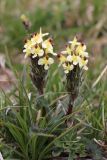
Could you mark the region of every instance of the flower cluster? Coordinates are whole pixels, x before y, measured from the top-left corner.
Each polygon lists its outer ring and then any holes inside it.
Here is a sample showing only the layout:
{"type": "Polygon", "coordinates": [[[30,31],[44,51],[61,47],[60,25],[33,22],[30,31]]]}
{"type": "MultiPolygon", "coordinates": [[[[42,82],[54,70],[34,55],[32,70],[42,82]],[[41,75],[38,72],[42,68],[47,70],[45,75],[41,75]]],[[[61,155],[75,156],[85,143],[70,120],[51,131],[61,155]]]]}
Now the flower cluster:
{"type": "Polygon", "coordinates": [[[61,52],[62,53],[58,56],[59,58],[60,64],[63,66],[64,70],[64,71],[67,75],[72,69],[73,71],[74,67],[78,65],[80,69],[88,70],[86,69],[88,69],[87,65],[88,61],[88,52],[86,52],[86,45],[80,42],[79,43],[76,37],[74,37],[73,41],[69,41],[69,44],[67,45],[65,50],[61,52]]]}
{"type": "Polygon", "coordinates": [[[38,60],[38,65],[43,65],[45,70],[47,70],[52,63],[54,63],[54,58],[53,60],[52,55],[56,55],[56,53],[54,53],[53,48],[52,39],[50,38],[48,38],[44,40],[44,37],[48,35],[50,33],[45,33],[43,34],[40,28],[40,32],[32,35],[31,38],[26,40],[23,51],[25,54],[25,58],[29,56],[33,58],[37,58],[38,60]]]}

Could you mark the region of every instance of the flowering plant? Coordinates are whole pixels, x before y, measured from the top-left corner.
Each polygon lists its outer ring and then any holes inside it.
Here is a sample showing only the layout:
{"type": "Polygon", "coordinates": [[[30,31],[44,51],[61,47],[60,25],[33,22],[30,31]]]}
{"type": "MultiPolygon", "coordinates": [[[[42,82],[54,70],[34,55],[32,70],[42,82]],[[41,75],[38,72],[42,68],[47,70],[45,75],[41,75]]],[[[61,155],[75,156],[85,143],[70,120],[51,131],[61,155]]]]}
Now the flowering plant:
{"type": "Polygon", "coordinates": [[[86,52],[86,46],[85,44],[78,41],[77,38],[78,37],[74,37],[73,41],[69,41],[68,45],[67,45],[65,50],[61,52],[62,53],[58,55],[59,61],[63,68],[66,75],[67,82],[66,84],[67,90],[69,94],[69,102],[67,114],[68,114],[72,113],[72,109],[75,101],[78,95],[79,91],[79,87],[81,83],[80,83],[82,80],[82,74],[83,70],[88,70],[87,64],[88,62],[88,52],[86,52]]]}
{"type": "Polygon", "coordinates": [[[41,30],[41,28],[39,33],[37,33],[33,34],[30,38],[26,40],[23,51],[25,54],[25,58],[28,57],[32,58],[31,59],[32,66],[31,77],[34,84],[37,88],[39,92],[40,93],[42,94],[43,93],[44,83],[47,72],[48,68],[49,70],[50,65],[54,63],[53,55],[54,57],[56,54],[53,50],[53,43],[52,39],[48,37],[49,38],[44,38],[49,35],[49,33],[45,33],[43,34],[41,30]]]}
{"type": "Polygon", "coordinates": [[[37,88],[40,94],[43,94],[43,91],[45,79],[47,72],[47,71],[52,63],[53,65],[54,61],[53,56],[57,56],[59,60],[59,64],[62,65],[63,68],[66,75],[67,82],[66,84],[67,90],[69,94],[69,99],[68,114],[72,112],[73,104],[78,95],[79,91],[79,87],[82,75],[83,70],[88,70],[87,64],[88,62],[88,52],[86,52],[86,45],[83,43],[78,41],[77,37],[74,37],[73,41],[69,41],[67,47],[66,45],[66,49],[61,52],[60,54],[56,54],[53,49],[53,42],[51,38],[44,38],[50,34],[48,33],[42,33],[41,29],[40,28],[40,32],[32,35],[29,40],[28,38],[25,43],[23,52],[25,53],[25,58],[29,56],[31,58],[32,66],[31,77],[34,84],[37,88]]]}

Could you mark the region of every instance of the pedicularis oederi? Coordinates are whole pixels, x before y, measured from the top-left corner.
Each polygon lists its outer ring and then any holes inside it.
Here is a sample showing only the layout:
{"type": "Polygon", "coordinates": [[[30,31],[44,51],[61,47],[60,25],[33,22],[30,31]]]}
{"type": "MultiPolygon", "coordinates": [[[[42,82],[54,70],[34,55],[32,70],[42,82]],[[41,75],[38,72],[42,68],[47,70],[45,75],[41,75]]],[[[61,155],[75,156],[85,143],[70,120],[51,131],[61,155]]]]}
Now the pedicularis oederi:
{"type": "Polygon", "coordinates": [[[69,95],[69,102],[67,114],[73,113],[72,112],[72,110],[74,102],[78,96],[80,84],[81,84],[81,81],[83,74],[84,71],[88,70],[87,64],[88,62],[88,52],[86,52],[86,45],[82,42],[79,41],[77,37],[73,37],[75,38],[71,41],[69,41],[65,49],[66,50],[61,51],[60,54],[56,52],[54,52],[53,39],[49,37],[49,33],[42,33],[42,32],[41,28],[40,31],[31,35],[30,36],[25,42],[23,51],[25,54],[25,58],[30,57],[31,61],[31,78],[34,84],[38,90],[40,94],[43,94],[44,92],[44,88],[46,83],[45,79],[48,72],[48,70],[53,63],[56,63],[56,61],[54,60],[58,59],[59,67],[62,66],[63,69],[66,76],[66,88],[69,95]]]}

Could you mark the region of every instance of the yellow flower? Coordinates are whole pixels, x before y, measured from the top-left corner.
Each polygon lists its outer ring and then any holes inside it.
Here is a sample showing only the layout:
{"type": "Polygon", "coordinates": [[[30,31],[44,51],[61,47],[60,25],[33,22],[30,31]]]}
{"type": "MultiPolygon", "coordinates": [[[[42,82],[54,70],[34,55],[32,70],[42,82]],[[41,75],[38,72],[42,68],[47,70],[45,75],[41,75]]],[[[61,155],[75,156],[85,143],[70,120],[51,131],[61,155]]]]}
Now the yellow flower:
{"type": "Polygon", "coordinates": [[[60,54],[59,57],[60,64],[64,63],[64,61],[65,63],[67,59],[66,58],[64,55],[60,54]]]}
{"type": "Polygon", "coordinates": [[[53,47],[50,41],[50,39],[48,39],[42,42],[42,48],[44,48],[46,53],[46,54],[50,53],[54,55],[58,55],[57,54],[53,52],[53,47]]]}
{"type": "Polygon", "coordinates": [[[65,51],[60,52],[63,54],[71,54],[72,51],[69,46],[67,46],[65,51]]]}
{"type": "Polygon", "coordinates": [[[84,44],[80,44],[82,45],[77,46],[76,50],[76,54],[77,54],[84,57],[88,57],[88,52],[85,52],[86,48],[86,45],[84,44]]]}
{"type": "Polygon", "coordinates": [[[89,56],[88,57],[88,52],[80,52],[79,55],[83,57],[84,59],[84,57],[88,58],[89,56]]]}
{"type": "Polygon", "coordinates": [[[74,37],[73,41],[69,41],[69,42],[71,45],[71,47],[72,51],[75,47],[76,46],[80,45],[80,41],[79,43],[76,37],[74,37]]]}
{"type": "Polygon", "coordinates": [[[49,57],[42,57],[44,58],[40,58],[38,61],[38,65],[44,65],[44,69],[47,70],[48,70],[50,65],[54,63],[54,62],[53,58],[49,57]]]}
{"type": "Polygon", "coordinates": [[[31,55],[31,49],[27,48],[28,49],[25,49],[22,51],[26,53],[24,57],[26,58],[31,55]]]}
{"type": "Polygon", "coordinates": [[[32,57],[34,58],[38,56],[40,57],[43,56],[44,52],[45,51],[38,46],[34,46],[36,47],[33,47],[32,52],[33,56],[32,57]]]}
{"type": "Polygon", "coordinates": [[[24,46],[23,52],[25,53],[25,58],[31,55],[32,48],[32,44],[31,40],[27,40],[27,41],[24,46]]]}
{"type": "Polygon", "coordinates": [[[75,55],[71,55],[67,56],[67,61],[74,63],[73,64],[73,65],[77,65],[79,61],[79,57],[75,55]]]}
{"type": "Polygon", "coordinates": [[[68,64],[64,63],[63,65],[64,71],[66,74],[69,73],[72,69],[73,71],[73,67],[74,68],[72,64],[68,64]]]}
{"type": "Polygon", "coordinates": [[[88,62],[87,58],[85,61],[83,58],[79,58],[79,67],[85,69],[83,70],[88,70],[87,64],[88,62]]]}
{"type": "Polygon", "coordinates": [[[31,41],[33,45],[38,44],[42,42],[43,42],[43,37],[49,34],[50,33],[45,33],[43,34],[41,30],[41,29],[40,27],[40,32],[34,35],[33,36],[31,39],[31,41]]]}
{"type": "Polygon", "coordinates": [[[38,33],[34,35],[33,36],[31,39],[33,45],[41,43],[43,41],[42,36],[38,33]]]}
{"type": "Polygon", "coordinates": [[[45,40],[42,44],[42,47],[45,48],[49,48],[51,51],[53,48],[53,47],[50,41],[50,39],[45,40]]]}
{"type": "Polygon", "coordinates": [[[24,46],[25,50],[27,48],[31,48],[32,47],[32,43],[31,40],[27,40],[27,41],[24,46]]]}

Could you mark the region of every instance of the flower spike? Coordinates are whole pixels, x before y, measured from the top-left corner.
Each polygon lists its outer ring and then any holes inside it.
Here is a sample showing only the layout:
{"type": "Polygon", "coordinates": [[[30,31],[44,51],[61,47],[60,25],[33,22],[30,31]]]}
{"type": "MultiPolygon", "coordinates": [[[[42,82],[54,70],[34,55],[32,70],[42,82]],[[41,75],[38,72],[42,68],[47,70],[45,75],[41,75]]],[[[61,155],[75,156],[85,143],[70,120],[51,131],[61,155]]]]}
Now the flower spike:
{"type": "Polygon", "coordinates": [[[86,45],[78,41],[77,37],[74,37],[73,41],[69,41],[68,45],[67,45],[65,50],[61,52],[61,53],[58,57],[60,65],[62,65],[62,66],[64,70],[65,75],[66,73],[66,86],[69,96],[69,101],[67,114],[68,114],[72,113],[72,109],[74,105],[74,101],[77,99],[79,92],[79,88],[82,81],[82,74],[84,70],[88,70],[87,63],[88,65],[88,52],[86,52],[86,45]]]}
{"type": "Polygon", "coordinates": [[[25,43],[23,51],[25,54],[25,58],[28,57],[30,57],[31,61],[31,77],[34,84],[37,88],[40,94],[43,94],[43,90],[45,83],[45,79],[47,72],[47,71],[49,68],[54,62],[54,56],[57,54],[54,51],[53,47],[52,42],[49,37],[47,39],[46,37],[50,33],[42,33],[42,30],[41,27],[39,33],[33,34],[25,43]]]}
{"type": "Polygon", "coordinates": [[[76,66],[77,66],[81,69],[86,70],[88,69],[87,65],[88,61],[88,52],[86,52],[86,45],[78,41],[76,37],[74,37],[73,41],[69,41],[69,42],[65,50],[61,52],[59,59],[60,64],[62,64],[63,68],[65,73],[68,74],[70,71],[68,66],[66,69],[68,68],[68,71],[65,72],[65,67],[63,67],[67,65],[65,64],[67,64],[71,65],[71,69],[73,64],[74,67],[73,68],[76,66]]]}

